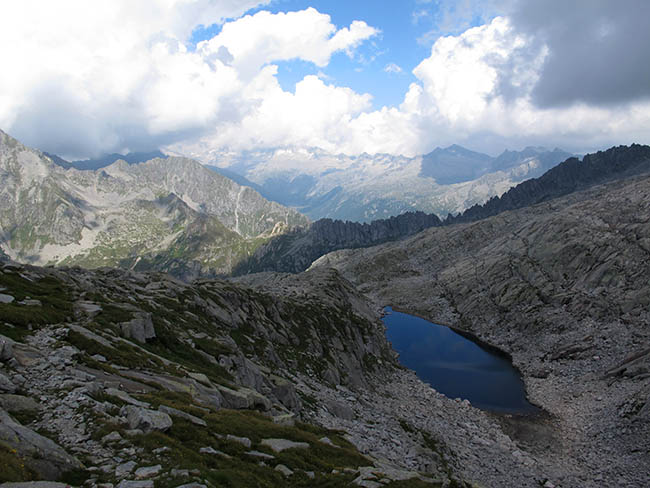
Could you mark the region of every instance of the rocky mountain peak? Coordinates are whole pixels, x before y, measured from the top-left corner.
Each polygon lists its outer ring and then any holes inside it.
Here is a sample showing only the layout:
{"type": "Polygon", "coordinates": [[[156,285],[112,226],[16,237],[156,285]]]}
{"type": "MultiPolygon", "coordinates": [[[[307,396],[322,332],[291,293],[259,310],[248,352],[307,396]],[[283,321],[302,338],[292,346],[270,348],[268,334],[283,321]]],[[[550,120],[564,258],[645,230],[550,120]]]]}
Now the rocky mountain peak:
{"type": "Polygon", "coordinates": [[[91,267],[113,265],[154,267],[171,266],[171,253],[181,255],[186,264],[199,260],[190,268],[210,270],[213,274],[228,273],[234,265],[271,235],[308,222],[306,218],[294,210],[266,200],[256,192],[210,170],[193,160],[181,157],[157,158],[138,164],[131,164],[121,159],[99,170],[63,169],[42,153],[28,148],[3,132],[0,147],[0,171],[4,172],[0,187],[0,247],[15,260],[44,264],[80,264],[91,267]],[[206,231],[207,235],[189,236],[188,229],[206,231]],[[204,245],[200,248],[193,244],[197,239],[204,245]]]}

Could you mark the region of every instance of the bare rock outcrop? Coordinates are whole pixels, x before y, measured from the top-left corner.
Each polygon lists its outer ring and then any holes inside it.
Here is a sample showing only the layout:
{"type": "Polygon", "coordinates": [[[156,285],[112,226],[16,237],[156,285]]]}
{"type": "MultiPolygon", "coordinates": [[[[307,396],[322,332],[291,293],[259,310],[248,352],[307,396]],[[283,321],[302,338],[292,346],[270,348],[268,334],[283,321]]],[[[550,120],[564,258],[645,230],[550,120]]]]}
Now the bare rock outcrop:
{"type": "Polygon", "coordinates": [[[16,450],[23,458],[28,466],[44,479],[49,480],[55,480],[63,473],[70,470],[81,468],[81,463],[74,457],[69,454],[60,446],[53,441],[16,422],[5,410],[0,409],[0,440],[11,448],[16,450]]]}
{"type": "MultiPolygon", "coordinates": [[[[530,399],[553,415],[552,431],[563,438],[562,445],[547,442],[544,436],[523,436],[523,451],[541,454],[537,461],[555,467],[556,477],[551,481],[557,486],[644,485],[650,477],[650,423],[645,413],[648,409],[650,322],[650,179],[647,175],[621,180],[471,223],[431,229],[403,241],[366,249],[341,251],[322,257],[313,267],[333,266],[375,300],[378,306],[390,305],[469,332],[509,353],[524,377],[530,399]]],[[[617,165],[622,149],[592,156],[595,169],[609,153],[617,165]]],[[[638,163],[647,164],[642,147],[633,147],[627,152],[642,153],[638,163]]]]}

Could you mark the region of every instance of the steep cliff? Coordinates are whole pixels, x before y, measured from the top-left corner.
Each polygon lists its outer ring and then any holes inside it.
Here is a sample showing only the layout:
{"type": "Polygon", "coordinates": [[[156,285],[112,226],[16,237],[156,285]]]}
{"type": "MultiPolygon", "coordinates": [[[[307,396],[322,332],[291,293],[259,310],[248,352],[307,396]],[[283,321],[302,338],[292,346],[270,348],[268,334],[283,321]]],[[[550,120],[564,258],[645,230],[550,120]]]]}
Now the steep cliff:
{"type": "Polygon", "coordinates": [[[395,217],[363,223],[325,219],[318,220],[306,228],[299,228],[272,239],[255,251],[253,255],[235,267],[233,273],[237,275],[265,271],[291,272],[295,273],[306,270],[314,260],[327,253],[339,249],[365,247],[388,241],[399,239],[419,232],[427,228],[442,224],[436,215],[419,212],[408,212],[395,217]]]}

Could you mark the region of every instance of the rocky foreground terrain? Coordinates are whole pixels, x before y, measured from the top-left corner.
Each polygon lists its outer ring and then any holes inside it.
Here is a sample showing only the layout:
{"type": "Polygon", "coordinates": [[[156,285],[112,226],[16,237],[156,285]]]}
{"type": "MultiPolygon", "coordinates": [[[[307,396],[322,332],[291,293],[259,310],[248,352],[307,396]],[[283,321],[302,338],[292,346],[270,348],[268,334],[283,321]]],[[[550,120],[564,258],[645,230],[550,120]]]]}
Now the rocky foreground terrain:
{"type": "MultiPolygon", "coordinates": [[[[650,480],[650,211],[650,176],[644,175],[595,187],[530,207],[501,214],[472,223],[433,228],[405,240],[366,249],[339,251],[322,257],[311,268],[335,267],[380,306],[387,305],[466,331],[512,355],[513,361],[523,374],[530,400],[548,412],[536,419],[499,419],[503,429],[521,446],[519,453],[531,474],[541,471],[548,475],[547,486],[614,486],[645,487],[650,480]]],[[[516,477],[506,477],[487,486],[520,486],[516,477]]]]}
{"type": "Polygon", "coordinates": [[[1,481],[56,480],[75,486],[137,488],[191,486],[363,486],[367,487],[482,486],[552,486],[558,474],[554,467],[539,462],[534,453],[503,429],[499,420],[463,402],[442,396],[399,367],[384,337],[378,310],[333,269],[319,269],[296,275],[269,273],[244,277],[234,282],[206,280],[187,285],[166,275],[107,269],[92,271],[75,268],[41,268],[7,262],[0,264],[0,452],[1,481]]]}

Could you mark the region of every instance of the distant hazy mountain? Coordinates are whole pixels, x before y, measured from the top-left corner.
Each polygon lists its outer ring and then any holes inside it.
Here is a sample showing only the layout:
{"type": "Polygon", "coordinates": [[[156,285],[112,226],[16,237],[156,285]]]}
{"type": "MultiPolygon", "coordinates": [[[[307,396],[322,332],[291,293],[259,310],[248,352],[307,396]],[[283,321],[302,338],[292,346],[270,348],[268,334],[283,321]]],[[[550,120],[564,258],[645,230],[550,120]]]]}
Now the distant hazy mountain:
{"type": "Polygon", "coordinates": [[[512,188],[499,197],[494,197],[482,205],[476,205],[466,210],[463,214],[447,219],[447,223],[466,222],[479,220],[506,211],[526,207],[612,180],[619,179],[634,175],[650,172],[650,146],[634,144],[630,146],[623,146],[613,147],[605,151],[585,155],[582,160],[573,157],[550,169],[540,177],[527,180],[512,188]]]}
{"type": "Polygon", "coordinates": [[[385,154],[351,156],[331,154],[318,149],[255,151],[220,160],[220,172],[237,173],[256,188],[266,198],[297,209],[312,219],[327,218],[367,222],[417,210],[442,216],[460,213],[470,207],[502,194],[517,183],[537,176],[572,155],[559,149],[551,151],[540,147],[528,147],[521,151],[506,151],[496,158],[455,145],[446,148],[438,148],[426,155],[410,158],[385,154]]]}
{"type": "Polygon", "coordinates": [[[156,158],[134,166],[119,160],[99,170],[65,169],[39,151],[31,150],[0,130],[0,249],[14,260],[36,264],[81,265],[86,267],[119,266],[170,271],[184,277],[205,274],[229,273],[234,265],[247,256],[270,237],[298,225],[306,225],[309,221],[297,212],[265,199],[251,188],[241,186],[187,158],[156,158]]]}
{"type": "MultiPolygon", "coordinates": [[[[494,197],[484,204],[473,206],[458,216],[449,216],[442,221],[434,215],[419,213],[407,213],[387,219],[374,221],[370,224],[327,219],[318,220],[308,227],[299,229],[277,236],[258,248],[255,253],[235,268],[234,273],[248,273],[262,271],[299,272],[305,270],[318,258],[332,251],[341,249],[367,247],[408,236],[430,227],[445,226],[462,222],[472,222],[504,212],[533,205],[608,181],[650,172],[650,146],[635,145],[621,146],[585,156],[582,161],[576,158],[570,158],[547,171],[542,176],[525,181],[510,189],[500,197],[494,197]]],[[[504,152],[505,165],[512,155],[504,152]]]]}
{"type": "Polygon", "coordinates": [[[49,157],[54,163],[67,169],[71,167],[81,170],[95,170],[103,168],[119,160],[122,160],[130,164],[136,164],[148,161],[155,158],[165,158],[169,157],[157,149],[156,151],[127,153],[125,156],[118,153],[107,154],[94,159],[68,161],[56,155],[45,152],[43,154],[49,157]]]}
{"type": "Polygon", "coordinates": [[[437,184],[442,185],[449,185],[473,180],[488,172],[493,158],[486,154],[475,152],[458,145],[453,145],[446,148],[437,148],[430,153],[422,156],[421,169],[419,176],[435,178],[437,184]]]}

